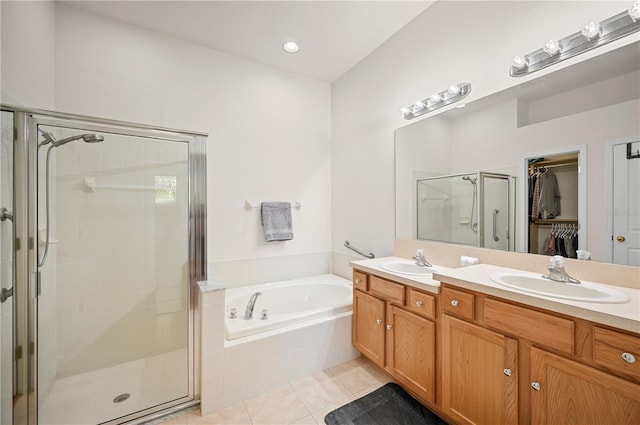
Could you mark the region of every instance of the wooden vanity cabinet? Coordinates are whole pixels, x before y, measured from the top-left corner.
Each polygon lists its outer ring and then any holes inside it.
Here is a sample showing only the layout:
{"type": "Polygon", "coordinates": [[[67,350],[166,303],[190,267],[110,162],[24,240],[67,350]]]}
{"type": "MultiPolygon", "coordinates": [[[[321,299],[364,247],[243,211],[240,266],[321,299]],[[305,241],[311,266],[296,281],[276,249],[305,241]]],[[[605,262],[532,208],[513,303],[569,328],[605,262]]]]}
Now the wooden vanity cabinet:
{"type": "Polygon", "coordinates": [[[464,293],[463,299],[467,300],[466,305],[462,300],[458,291],[442,291],[443,311],[450,310],[442,316],[442,408],[445,414],[463,424],[518,424],[518,401],[517,360],[518,344],[516,340],[464,320],[453,315],[458,313],[469,321],[469,311],[473,311],[472,304],[467,303],[474,296],[464,293]],[[461,306],[461,311],[450,311],[461,306]]]}
{"type": "Polygon", "coordinates": [[[464,424],[531,424],[596,425],[640,424],[640,390],[639,367],[636,362],[628,362],[629,356],[640,358],[640,337],[610,330],[587,321],[525,306],[443,284],[440,298],[442,305],[442,408],[445,414],[464,424]]]}
{"type": "Polygon", "coordinates": [[[370,275],[363,276],[362,272],[354,271],[354,280],[359,279],[361,283],[354,286],[353,299],[353,344],[364,356],[388,372],[396,380],[425,402],[435,403],[435,327],[435,313],[436,297],[398,283],[370,275]]]}

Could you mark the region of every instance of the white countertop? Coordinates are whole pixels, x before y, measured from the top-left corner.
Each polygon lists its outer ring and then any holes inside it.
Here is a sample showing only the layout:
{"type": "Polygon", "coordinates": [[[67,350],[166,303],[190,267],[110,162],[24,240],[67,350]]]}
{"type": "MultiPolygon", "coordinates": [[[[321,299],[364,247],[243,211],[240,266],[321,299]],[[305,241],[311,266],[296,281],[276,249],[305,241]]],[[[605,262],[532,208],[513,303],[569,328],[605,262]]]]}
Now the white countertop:
{"type": "Polygon", "coordinates": [[[439,270],[431,276],[425,277],[404,275],[386,271],[379,266],[387,262],[400,261],[410,261],[405,258],[393,257],[385,257],[368,260],[353,261],[349,264],[356,269],[411,286],[436,294],[440,292],[440,281],[460,287],[505,299],[563,314],[630,331],[640,333],[640,291],[636,289],[607,285],[627,295],[631,301],[625,303],[609,304],[584,302],[534,295],[499,285],[490,279],[491,275],[499,273],[530,273],[525,271],[486,264],[482,264],[454,269],[437,266],[439,270]]]}
{"type": "MultiPolygon", "coordinates": [[[[423,276],[419,276],[396,273],[385,270],[380,267],[381,264],[392,262],[412,262],[406,258],[394,257],[384,257],[365,260],[351,261],[350,264],[354,268],[388,279],[429,292],[439,294],[440,281],[433,279],[431,275],[423,276]]],[[[443,272],[453,270],[442,266],[434,265],[434,267],[443,272]]]]}

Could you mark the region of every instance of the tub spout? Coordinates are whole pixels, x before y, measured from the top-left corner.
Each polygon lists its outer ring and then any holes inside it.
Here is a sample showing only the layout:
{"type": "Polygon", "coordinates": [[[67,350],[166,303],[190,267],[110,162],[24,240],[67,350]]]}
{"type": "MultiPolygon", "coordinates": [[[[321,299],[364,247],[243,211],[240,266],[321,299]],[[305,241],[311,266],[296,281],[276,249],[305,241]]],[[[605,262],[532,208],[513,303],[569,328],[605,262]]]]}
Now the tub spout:
{"type": "Polygon", "coordinates": [[[259,296],[263,294],[260,292],[255,292],[250,298],[248,302],[246,307],[244,319],[248,320],[252,319],[254,307],[258,297],[259,296]]]}

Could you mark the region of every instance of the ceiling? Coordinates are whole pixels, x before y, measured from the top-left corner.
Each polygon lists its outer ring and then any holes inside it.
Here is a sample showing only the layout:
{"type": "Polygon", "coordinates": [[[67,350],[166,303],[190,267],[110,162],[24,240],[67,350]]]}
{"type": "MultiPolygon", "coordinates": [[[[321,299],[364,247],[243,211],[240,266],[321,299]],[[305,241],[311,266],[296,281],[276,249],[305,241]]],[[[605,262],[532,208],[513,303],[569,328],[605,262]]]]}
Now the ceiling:
{"type": "Polygon", "coordinates": [[[163,1],[58,1],[62,3],[139,27],[168,35],[287,71],[327,82],[333,82],[362,60],[401,28],[431,5],[435,1],[187,1],[183,0],[163,1]],[[297,54],[286,53],[281,46],[288,40],[299,42],[300,50],[297,54]]]}

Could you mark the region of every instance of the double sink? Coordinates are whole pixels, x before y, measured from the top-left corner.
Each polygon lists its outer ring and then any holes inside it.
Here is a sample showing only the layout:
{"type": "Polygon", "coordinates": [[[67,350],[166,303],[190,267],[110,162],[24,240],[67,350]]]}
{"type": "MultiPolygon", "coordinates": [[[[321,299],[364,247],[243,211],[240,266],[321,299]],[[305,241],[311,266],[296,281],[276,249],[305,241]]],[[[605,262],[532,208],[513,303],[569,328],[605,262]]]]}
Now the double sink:
{"type": "MultiPolygon", "coordinates": [[[[533,295],[583,302],[600,303],[625,303],[629,301],[629,296],[607,285],[583,281],[579,284],[560,282],[547,279],[538,274],[523,271],[519,272],[500,273],[491,275],[490,280],[497,284],[515,291],[533,295]]],[[[381,264],[380,268],[384,270],[402,275],[428,277],[439,270],[437,266],[429,267],[420,266],[408,260],[406,261],[394,261],[381,264]]]]}

